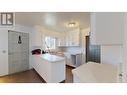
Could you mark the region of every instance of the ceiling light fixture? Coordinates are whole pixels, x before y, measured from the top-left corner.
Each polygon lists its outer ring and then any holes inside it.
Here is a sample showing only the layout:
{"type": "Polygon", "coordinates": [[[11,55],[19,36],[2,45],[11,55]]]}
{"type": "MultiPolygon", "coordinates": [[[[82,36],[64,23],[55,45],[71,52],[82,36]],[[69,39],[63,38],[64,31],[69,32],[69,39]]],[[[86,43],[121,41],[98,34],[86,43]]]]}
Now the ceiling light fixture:
{"type": "Polygon", "coordinates": [[[76,23],[75,22],[72,22],[68,23],[68,26],[71,27],[75,27],[76,25],[76,23]]]}
{"type": "Polygon", "coordinates": [[[70,28],[74,28],[79,27],[79,23],[75,21],[69,21],[71,22],[67,22],[66,25],[65,23],[66,27],[70,28]]]}

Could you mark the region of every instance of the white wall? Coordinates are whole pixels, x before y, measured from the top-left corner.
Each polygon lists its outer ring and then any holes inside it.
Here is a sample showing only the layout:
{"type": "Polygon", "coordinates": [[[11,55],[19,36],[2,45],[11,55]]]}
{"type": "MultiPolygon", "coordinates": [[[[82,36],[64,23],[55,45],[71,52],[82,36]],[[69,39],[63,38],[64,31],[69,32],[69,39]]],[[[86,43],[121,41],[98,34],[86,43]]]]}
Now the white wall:
{"type": "MultiPolygon", "coordinates": [[[[92,13],[91,16],[91,40],[92,44],[97,44],[101,45],[101,63],[106,63],[116,65],[118,65],[118,68],[122,70],[118,72],[121,73],[123,71],[123,67],[124,68],[124,72],[127,72],[126,68],[125,67],[127,67],[127,62],[126,58],[127,54],[124,52],[127,52],[126,50],[127,46],[126,43],[127,39],[123,39],[126,38],[127,38],[127,33],[126,35],[127,29],[127,13],[123,12],[123,13],[116,12],[112,13],[108,13],[107,12],[103,13],[92,13]],[[120,66],[121,65],[123,66],[120,66]]],[[[126,74],[124,74],[124,79],[126,79],[126,74]]]]}
{"type": "Polygon", "coordinates": [[[123,47],[123,53],[122,51],[123,56],[122,54],[123,59],[123,63],[122,68],[124,80],[123,78],[124,83],[125,82],[127,82],[127,14],[126,12],[125,24],[126,28],[125,29],[123,39],[124,37],[124,41],[123,44],[124,42],[123,47]]]}
{"type": "Polygon", "coordinates": [[[101,46],[101,63],[111,64],[116,65],[121,64],[119,63],[123,63],[122,56],[122,51],[123,47],[121,46],[115,46],[111,45],[109,46],[101,46]]]}
{"type": "Polygon", "coordinates": [[[119,45],[123,44],[123,33],[125,29],[125,13],[123,12],[102,12],[98,13],[92,13],[91,16],[91,42],[92,44],[107,45],[119,45]]]}
{"type": "Polygon", "coordinates": [[[1,29],[0,30],[0,76],[7,75],[8,73],[8,40],[7,37],[8,39],[8,34],[7,30],[1,29]],[[3,52],[4,51],[6,52],[3,52]]]}

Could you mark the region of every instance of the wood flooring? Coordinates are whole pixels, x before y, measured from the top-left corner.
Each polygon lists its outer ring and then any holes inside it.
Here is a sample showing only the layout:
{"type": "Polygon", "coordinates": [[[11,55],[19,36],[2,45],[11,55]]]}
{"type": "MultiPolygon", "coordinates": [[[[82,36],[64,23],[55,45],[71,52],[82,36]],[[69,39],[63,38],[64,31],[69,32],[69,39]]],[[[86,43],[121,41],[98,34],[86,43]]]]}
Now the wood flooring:
{"type": "MultiPolygon", "coordinates": [[[[41,78],[37,72],[33,69],[29,70],[26,71],[22,72],[21,72],[14,74],[1,77],[0,78],[0,83],[47,83],[42,79],[44,78],[41,78]]],[[[66,80],[63,82],[61,83],[73,83],[73,79],[72,72],[71,73],[72,69],[75,69],[72,67],[66,66],[66,80]]]]}

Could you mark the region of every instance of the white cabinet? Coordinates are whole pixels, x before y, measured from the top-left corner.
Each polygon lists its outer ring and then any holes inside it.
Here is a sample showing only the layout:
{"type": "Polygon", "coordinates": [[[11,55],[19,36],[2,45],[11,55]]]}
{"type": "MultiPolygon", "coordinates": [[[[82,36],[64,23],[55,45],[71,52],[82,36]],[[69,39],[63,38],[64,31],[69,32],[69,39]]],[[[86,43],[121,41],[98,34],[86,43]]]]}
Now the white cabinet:
{"type": "Polygon", "coordinates": [[[79,46],[80,44],[80,29],[78,28],[79,29],[74,29],[70,31],[65,32],[65,36],[63,36],[63,37],[58,39],[57,44],[57,46],[62,46],[66,47],[67,46],[79,46]]]}
{"type": "Polygon", "coordinates": [[[106,13],[102,12],[100,13],[91,13],[91,32],[90,36],[91,38],[91,42],[92,44],[107,45],[119,45],[123,44],[123,33],[125,30],[125,13],[121,13],[117,12],[118,13],[112,12],[113,13],[104,12],[106,13]]]}
{"type": "Polygon", "coordinates": [[[64,79],[65,81],[65,70],[66,72],[65,65],[65,61],[64,57],[61,57],[53,55],[47,54],[43,54],[45,55],[33,55],[35,63],[34,62],[33,67],[44,80],[48,83],[58,83],[63,81],[64,79]]]}
{"type": "Polygon", "coordinates": [[[78,29],[74,29],[76,30],[68,31],[66,33],[66,46],[79,46],[80,44],[80,30],[78,29]]]}
{"type": "Polygon", "coordinates": [[[66,64],[70,66],[74,66],[72,63],[71,57],[70,53],[66,52],[65,51],[64,55],[66,59],[66,64]]]}
{"type": "Polygon", "coordinates": [[[81,57],[82,59],[82,54],[80,53],[76,53],[72,52],[74,53],[69,52],[65,52],[64,55],[66,58],[66,64],[73,67],[77,67],[81,65],[81,59],[82,61],[81,57]]]}
{"type": "Polygon", "coordinates": [[[63,36],[62,38],[58,38],[57,41],[57,46],[66,46],[66,40],[63,36]]]}

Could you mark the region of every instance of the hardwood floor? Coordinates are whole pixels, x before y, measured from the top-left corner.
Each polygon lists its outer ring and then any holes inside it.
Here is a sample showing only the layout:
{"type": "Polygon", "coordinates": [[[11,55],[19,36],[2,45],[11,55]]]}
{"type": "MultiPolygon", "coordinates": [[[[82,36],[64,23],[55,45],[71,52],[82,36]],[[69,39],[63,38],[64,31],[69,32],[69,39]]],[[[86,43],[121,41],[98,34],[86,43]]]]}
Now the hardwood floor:
{"type": "Polygon", "coordinates": [[[74,67],[66,66],[66,78],[65,83],[73,83],[73,80],[72,69],[74,69],[74,67]]]}
{"type": "MultiPolygon", "coordinates": [[[[45,83],[45,82],[37,73],[34,69],[33,69],[26,71],[14,74],[1,77],[0,78],[0,83],[45,83]]],[[[73,83],[73,78],[71,70],[74,68],[67,66],[66,67],[66,79],[63,83],[62,81],[63,84],[64,82],[67,83],[73,83]]]]}

